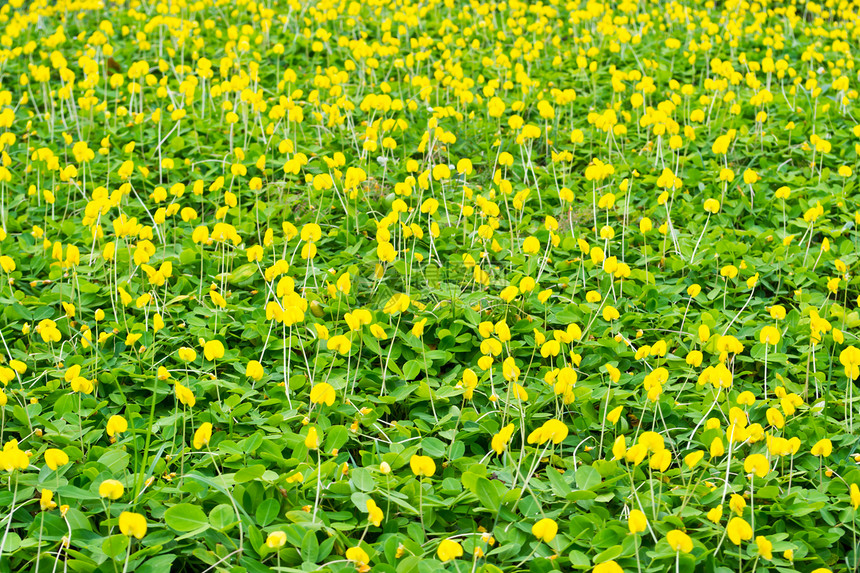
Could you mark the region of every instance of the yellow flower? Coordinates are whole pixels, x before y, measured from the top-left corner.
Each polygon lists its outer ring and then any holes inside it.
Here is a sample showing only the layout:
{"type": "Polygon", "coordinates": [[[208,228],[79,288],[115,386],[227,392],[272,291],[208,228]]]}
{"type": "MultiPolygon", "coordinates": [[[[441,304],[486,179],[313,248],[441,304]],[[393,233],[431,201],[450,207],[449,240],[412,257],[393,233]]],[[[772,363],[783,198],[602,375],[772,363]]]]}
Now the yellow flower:
{"type": "Polygon", "coordinates": [[[514,424],[509,424],[492,437],[491,444],[493,450],[500,456],[506,449],[515,429],[514,424]]]}
{"type": "Polygon", "coordinates": [[[855,511],[860,507],[860,487],[855,483],[850,484],[850,496],[851,504],[855,511]]]}
{"type": "Polygon", "coordinates": [[[52,470],[56,470],[69,462],[69,457],[63,450],[52,448],[45,451],[44,457],[46,465],[52,470]]]}
{"type": "Polygon", "coordinates": [[[223,344],[218,340],[209,340],[204,345],[204,355],[207,360],[212,361],[222,358],[224,355],[225,350],[223,344]]]}
{"type": "Polygon", "coordinates": [[[342,355],[346,355],[351,351],[352,343],[350,339],[343,335],[337,335],[331,337],[327,342],[327,349],[336,351],[342,355]]]}
{"type": "Polygon", "coordinates": [[[619,369],[614,366],[610,364],[606,364],[605,367],[609,374],[611,382],[615,383],[619,383],[621,373],[619,369]]]}
{"type": "Polygon", "coordinates": [[[121,512],[119,519],[119,523],[120,531],[125,535],[130,537],[133,536],[141,540],[145,535],[147,531],[147,525],[146,520],[143,515],[131,512],[121,512]]]}
{"type": "Polygon", "coordinates": [[[190,389],[178,382],[175,385],[175,392],[178,400],[184,405],[189,407],[193,407],[196,403],[196,399],[193,393],[190,389]]]}
{"type": "MultiPolygon", "coordinates": [[[[317,242],[322,236],[322,231],[319,225],[315,223],[309,223],[304,225],[301,231],[300,237],[302,241],[317,242]]],[[[329,177],[329,184],[331,180],[329,177]]]]}
{"type": "Polygon", "coordinates": [[[811,454],[816,456],[825,457],[829,457],[832,452],[832,442],[828,439],[825,438],[818,441],[811,449],[811,454]]]}
{"type": "Polygon", "coordinates": [[[558,525],[554,520],[547,518],[543,518],[534,524],[531,531],[536,538],[549,544],[555,537],[558,531],[558,525]]]}
{"type": "Polygon", "coordinates": [[[267,547],[271,549],[277,549],[284,546],[287,540],[287,536],[285,532],[281,531],[274,531],[267,536],[266,543],[267,547]]]}
{"type": "Polygon", "coordinates": [[[548,340],[541,346],[540,353],[542,357],[546,358],[550,356],[557,356],[560,352],[561,349],[560,344],[557,340],[548,340]]]}
{"type": "Polygon", "coordinates": [[[501,291],[499,295],[502,300],[508,303],[514,300],[519,293],[518,287],[512,285],[505,288],[501,291]]]}
{"type": "Polygon", "coordinates": [[[370,331],[373,336],[379,340],[387,340],[387,335],[383,327],[379,324],[372,324],[370,327],[370,331]]]}
{"type": "Polygon", "coordinates": [[[113,415],[108,421],[106,429],[108,436],[112,437],[119,433],[127,431],[128,427],[128,423],[125,418],[119,415],[113,415]]]}
{"type": "Polygon", "coordinates": [[[437,557],[444,562],[452,560],[463,555],[463,551],[462,547],[458,542],[451,539],[443,539],[437,549],[437,557]]]}
{"type": "MultiPolygon", "coordinates": [[[[377,248],[377,255],[380,260],[389,263],[393,262],[396,257],[397,252],[391,244],[387,242],[381,242],[377,248]]],[[[313,258],[310,256],[304,256],[304,249],[309,246],[315,248],[315,245],[306,245],[303,248],[303,258],[313,258]]]]}
{"type": "Polygon", "coordinates": [[[414,455],[410,459],[410,466],[413,473],[417,476],[432,477],[435,473],[436,469],[436,465],[433,459],[428,456],[414,455]]]}
{"type": "Polygon", "coordinates": [[[742,541],[751,539],[753,533],[750,524],[742,518],[738,517],[734,517],[729,522],[727,526],[727,531],[729,539],[736,545],[740,545],[742,541]]]}
{"type": "Polygon", "coordinates": [[[116,500],[123,496],[124,490],[123,486],[118,480],[109,479],[102,482],[99,487],[99,494],[101,497],[105,497],[111,500],[116,500]]]}
{"type": "Polygon", "coordinates": [[[77,376],[71,380],[70,385],[73,392],[79,392],[85,394],[91,394],[94,389],[93,382],[81,376],[77,376]]]}
{"type": "Polygon", "coordinates": [[[693,469],[702,459],[704,455],[704,451],[698,450],[685,456],[684,461],[685,464],[689,469],[693,469]]]}
{"type": "Polygon", "coordinates": [[[689,553],[693,550],[693,541],[687,534],[680,530],[675,529],[669,532],[666,536],[667,541],[672,550],[676,552],[689,553]]]}
{"type": "Polygon", "coordinates": [[[768,325],[762,328],[759,334],[759,338],[760,342],[764,344],[768,344],[774,346],[780,342],[781,335],[778,329],[773,326],[768,325]]]}
{"type": "Polygon", "coordinates": [[[650,468],[663,472],[667,470],[671,462],[671,451],[664,449],[653,454],[649,461],[650,468]]]}
{"type": "Polygon", "coordinates": [[[741,495],[733,494],[730,499],[730,503],[729,506],[731,510],[735,512],[738,516],[742,516],[745,508],[747,504],[745,500],[741,495]]]}
{"type": "Polygon", "coordinates": [[[645,458],[648,452],[647,448],[640,443],[636,443],[628,449],[626,453],[625,458],[628,462],[632,462],[635,465],[639,465],[645,458]]]}
{"type": "Polygon", "coordinates": [[[250,360],[247,365],[245,375],[255,381],[260,381],[265,374],[264,370],[260,362],[256,360],[250,360]]]}
{"type": "Polygon", "coordinates": [[[336,393],[333,387],[329,384],[325,382],[318,383],[313,386],[310,393],[310,401],[316,404],[325,404],[330,407],[335,403],[336,393]]]}
{"type": "MultiPolygon", "coordinates": [[[[13,272],[16,268],[16,263],[11,257],[3,255],[5,256],[0,256],[0,268],[2,268],[4,272],[9,273],[13,272]]],[[[71,308],[74,309],[74,307],[71,308]]]]}
{"type": "Polygon", "coordinates": [[[650,452],[655,453],[665,449],[665,439],[661,434],[651,431],[646,431],[640,436],[638,442],[644,446],[650,452]]]}
{"type": "Polygon", "coordinates": [[[539,239],[533,236],[529,236],[524,240],[523,244],[522,249],[525,254],[533,255],[538,253],[540,251],[541,247],[539,239]]]}
{"type": "Polygon", "coordinates": [[[612,306],[606,304],[602,311],[602,315],[605,321],[609,322],[618,319],[620,316],[619,312],[612,306]]]}
{"type": "Polygon", "coordinates": [[[720,276],[728,279],[732,279],[736,277],[738,273],[738,268],[733,265],[727,265],[722,267],[720,271],[720,276]]]}
{"type": "Polygon", "coordinates": [[[372,322],[373,318],[372,314],[367,309],[358,309],[351,313],[346,313],[345,317],[346,318],[351,330],[360,330],[361,326],[370,324],[372,322]]]}
{"type": "Polygon", "coordinates": [[[372,499],[368,499],[366,503],[366,507],[368,512],[368,521],[372,523],[375,526],[379,527],[384,517],[384,515],[382,511],[372,499]]]}
{"type": "Polygon", "coordinates": [[[707,512],[707,519],[716,524],[720,522],[722,515],[722,505],[718,505],[707,512]]]}
{"type": "Polygon", "coordinates": [[[204,422],[195,432],[193,440],[193,445],[195,449],[201,449],[210,442],[212,435],[212,424],[208,422],[204,422]]]}
{"type": "Polygon", "coordinates": [[[623,410],[623,406],[618,406],[612,410],[608,413],[606,418],[611,424],[615,425],[618,421],[623,410]]]}
{"type": "Polygon", "coordinates": [[[417,322],[413,327],[411,331],[413,335],[419,338],[424,335],[424,329],[427,322],[427,318],[423,318],[417,322]]]}
{"type": "Polygon", "coordinates": [[[186,363],[194,361],[196,359],[197,353],[192,348],[186,347],[180,347],[177,351],[177,355],[179,359],[186,363]]]}
{"type": "Polygon", "coordinates": [[[647,527],[647,519],[644,513],[636,508],[630,511],[628,519],[628,526],[630,533],[635,534],[644,531],[647,527]]]}
{"type": "Polygon", "coordinates": [[[745,183],[750,185],[756,182],[760,179],[759,175],[753,170],[749,169],[744,170],[743,178],[745,183]]]}
{"type": "Polygon", "coordinates": [[[527,438],[527,442],[531,444],[536,443],[542,445],[551,439],[554,444],[559,444],[567,437],[569,430],[566,424],[558,420],[552,419],[544,423],[542,426],[531,432],[527,438]]]}
{"type": "Polygon", "coordinates": [[[517,366],[515,362],[514,358],[509,356],[503,361],[502,370],[503,375],[505,379],[512,382],[518,379],[520,374],[520,370],[517,366]]]}
{"type": "Polygon", "coordinates": [[[610,560],[596,565],[592,571],[592,573],[624,573],[624,570],[614,560],[610,560]]]}
{"type": "Polygon", "coordinates": [[[523,293],[528,293],[534,290],[536,283],[534,279],[530,277],[524,277],[520,282],[518,286],[518,290],[523,293]]]}
{"type": "Polygon", "coordinates": [[[753,393],[749,391],[744,391],[738,396],[736,400],[738,404],[747,406],[751,406],[755,403],[756,399],[753,393]]]}
{"type": "Polygon", "coordinates": [[[712,441],[709,450],[710,458],[722,456],[725,452],[724,445],[720,437],[715,437],[712,441]]]}
{"type": "Polygon", "coordinates": [[[612,450],[613,455],[615,459],[621,460],[626,458],[627,451],[626,442],[626,437],[623,435],[619,435],[616,439],[613,445],[612,450]]]}
{"type": "Polygon", "coordinates": [[[361,565],[365,565],[369,563],[369,557],[367,553],[359,546],[355,546],[347,549],[345,555],[347,559],[351,561],[361,565]]]}
{"type": "Polygon", "coordinates": [[[757,536],[756,539],[757,554],[761,557],[766,560],[771,560],[773,556],[772,555],[773,544],[764,536],[757,536]]]}
{"type": "Polygon", "coordinates": [[[856,380],[860,374],[860,350],[851,345],[841,351],[839,357],[840,363],[844,366],[846,376],[852,380],[856,380]]]}
{"type": "Polygon", "coordinates": [[[765,477],[770,471],[769,463],[766,457],[761,454],[751,454],[744,460],[744,471],[748,474],[754,474],[761,478],[765,477]]]}
{"type": "Polygon", "coordinates": [[[41,493],[40,504],[41,509],[44,511],[56,508],[57,506],[56,502],[53,501],[53,492],[50,490],[42,489],[41,493]]]}
{"type": "Polygon", "coordinates": [[[473,398],[474,392],[478,384],[478,378],[475,372],[469,368],[466,368],[463,372],[463,377],[462,386],[465,387],[464,398],[470,400],[473,398]]]}
{"type": "Polygon", "coordinates": [[[317,429],[313,426],[309,428],[306,438],[304,442],[305,446],[310,450],[317,450],[320,444],[320,440],[317,429]]]}

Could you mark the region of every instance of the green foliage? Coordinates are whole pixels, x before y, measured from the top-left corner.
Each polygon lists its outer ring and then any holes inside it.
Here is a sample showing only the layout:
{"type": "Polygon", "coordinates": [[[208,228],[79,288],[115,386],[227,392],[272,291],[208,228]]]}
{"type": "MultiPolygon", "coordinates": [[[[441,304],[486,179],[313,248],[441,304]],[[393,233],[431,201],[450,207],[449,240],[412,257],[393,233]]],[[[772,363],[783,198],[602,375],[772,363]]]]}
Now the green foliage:
{"type": "Polygon", "coordinates": [[[13,2],[0,8],[0,306],[0,572],[324,571],[389,573],[557,571],[857,571],[860,476],[854,387],[860,371],[857,253],[858,198],[857,3],[716,3],[332,2],[13,2]]]}

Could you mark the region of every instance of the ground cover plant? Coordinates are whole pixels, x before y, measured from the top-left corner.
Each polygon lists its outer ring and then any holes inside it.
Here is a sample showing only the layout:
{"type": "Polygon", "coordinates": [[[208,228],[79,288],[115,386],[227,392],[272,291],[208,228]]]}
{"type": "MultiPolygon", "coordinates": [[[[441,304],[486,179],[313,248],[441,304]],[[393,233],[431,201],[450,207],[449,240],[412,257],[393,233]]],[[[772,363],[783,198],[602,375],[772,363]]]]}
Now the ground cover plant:
{"type": "Polygon", "coordinates": [[[182,571],[539,572],[550,571],[858,571],[858,379],[860,371],[858,260],[860,122],[857,90],[858,2],[596,2],[136,0],[11,1],[0,9],[0,571],[147,572],[182,571]]]}

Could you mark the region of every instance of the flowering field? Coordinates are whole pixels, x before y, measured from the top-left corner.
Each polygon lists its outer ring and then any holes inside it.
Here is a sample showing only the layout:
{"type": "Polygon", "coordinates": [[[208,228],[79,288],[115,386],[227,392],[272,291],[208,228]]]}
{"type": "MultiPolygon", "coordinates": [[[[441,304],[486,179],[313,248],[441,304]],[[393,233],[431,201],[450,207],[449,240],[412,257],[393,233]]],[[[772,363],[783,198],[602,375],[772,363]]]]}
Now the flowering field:
{"type": "Polygon", "coordinates": [[[860,351],[858,256],[860,123],[855,55],[860,37],[860,2],[547,2],[180,0],[12,0],[0,12],[0,572],[341,571],[490,573],[564,571],[837,572],[858,570],[860,351]]]}

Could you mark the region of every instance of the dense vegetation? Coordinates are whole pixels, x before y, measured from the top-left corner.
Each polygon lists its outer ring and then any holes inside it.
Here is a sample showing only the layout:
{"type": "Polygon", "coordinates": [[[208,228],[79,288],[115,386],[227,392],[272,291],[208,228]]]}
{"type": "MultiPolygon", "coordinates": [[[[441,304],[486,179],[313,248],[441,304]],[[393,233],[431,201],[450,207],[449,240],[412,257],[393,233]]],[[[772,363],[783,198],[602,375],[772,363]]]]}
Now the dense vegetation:
{"type": "Polygon", "coordinates": [[[456,572],[571,571],[858,571],[859,450],[854,425],[860,370],[858,261],[860,114],[855,56],[860,38],[859,2],[480,2],[389,0],[350,1],[14,0],[0,8],[0,382],[0,571],[303,571],[456,572]]]}

